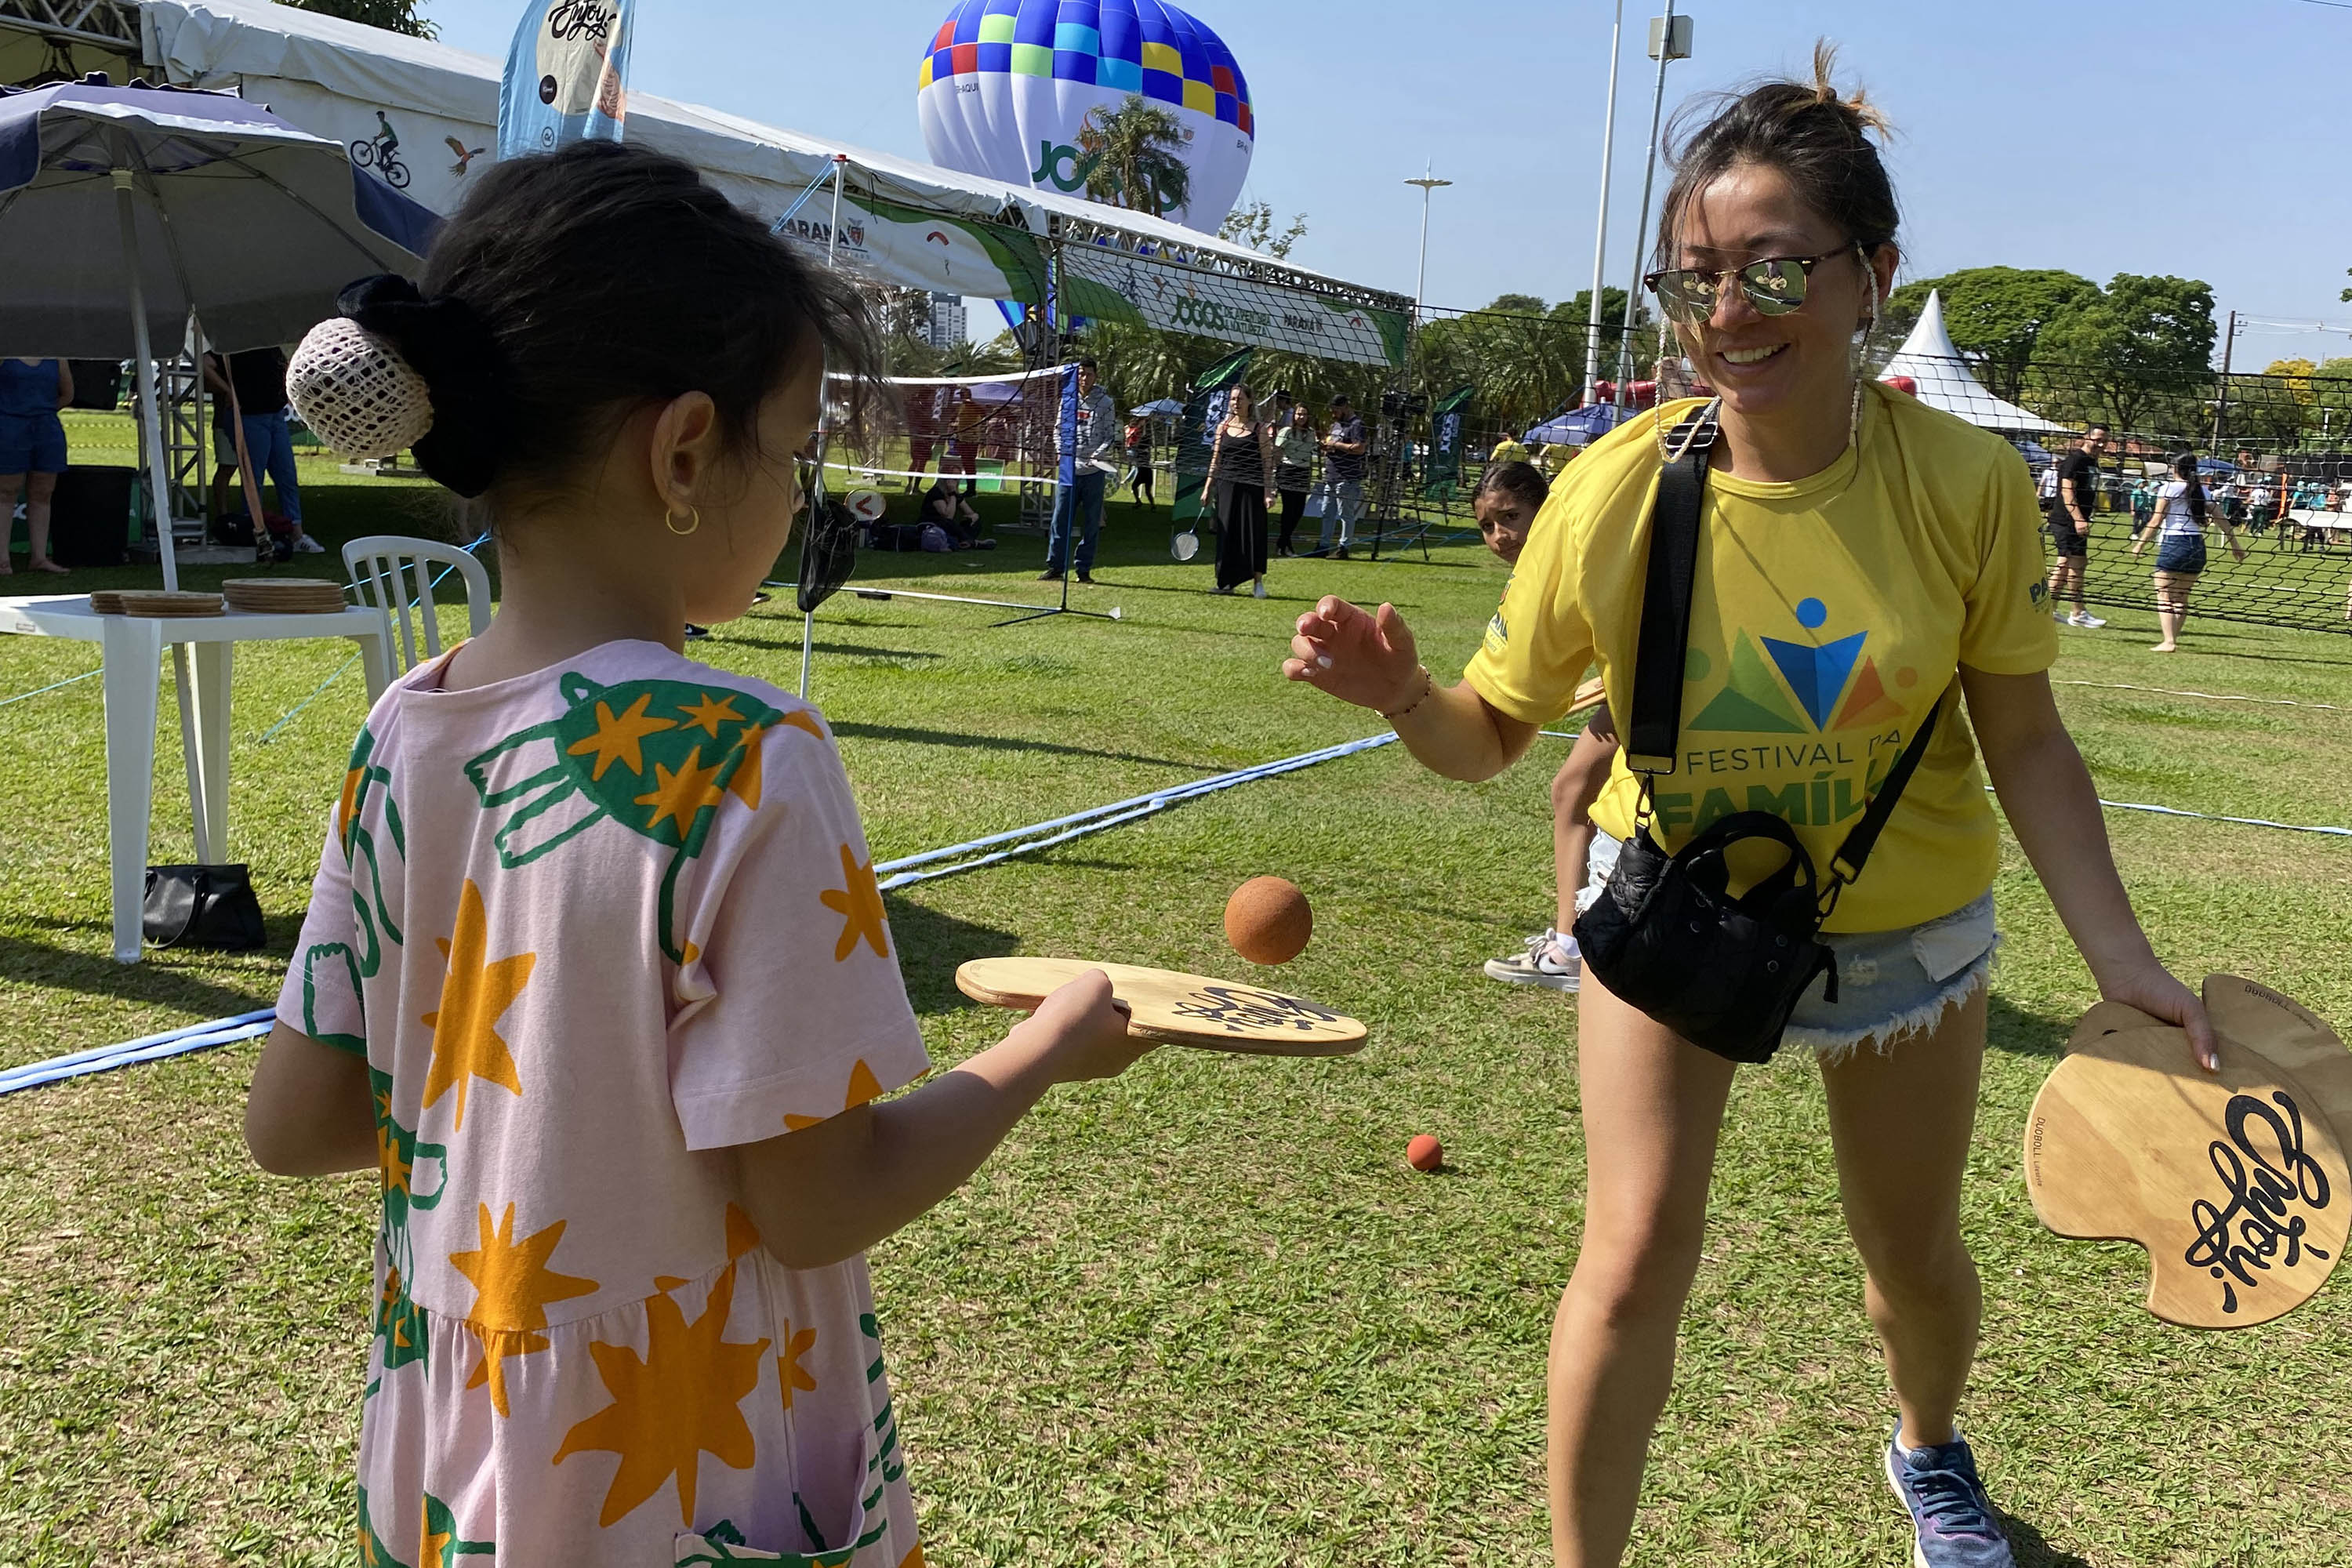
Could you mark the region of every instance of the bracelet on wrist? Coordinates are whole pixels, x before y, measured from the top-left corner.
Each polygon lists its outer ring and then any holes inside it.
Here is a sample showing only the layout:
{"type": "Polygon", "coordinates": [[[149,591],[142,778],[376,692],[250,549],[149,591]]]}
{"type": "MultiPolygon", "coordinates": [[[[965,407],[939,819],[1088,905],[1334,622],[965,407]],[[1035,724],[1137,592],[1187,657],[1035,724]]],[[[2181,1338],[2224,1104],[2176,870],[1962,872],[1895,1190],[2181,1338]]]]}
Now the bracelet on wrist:
{"type": "Polygon", "coordinates": [[[1383,710],[1381,716],[1393,724],[1397,721],[1406,716],[1423,703],[1433,691],[1433,678],[1423,666],[1420,670],[1423,684],[1421,693],[1402,708],[1392,711],[1383,710]]]}

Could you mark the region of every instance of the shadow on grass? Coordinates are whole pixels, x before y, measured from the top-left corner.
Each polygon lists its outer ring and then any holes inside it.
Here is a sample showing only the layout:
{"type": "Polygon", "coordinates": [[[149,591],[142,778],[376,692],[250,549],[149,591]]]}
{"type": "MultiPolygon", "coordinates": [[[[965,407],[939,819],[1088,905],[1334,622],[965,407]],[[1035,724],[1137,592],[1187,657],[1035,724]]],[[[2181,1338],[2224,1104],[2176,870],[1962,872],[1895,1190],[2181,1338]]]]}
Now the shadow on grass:
{"type": "MultiPolygon", "coordinates": [[[[118,963],[109,954],[70,951],[8,935],[0,935],[0,972],[15,981],[123,1001],[158,1005],[209,1017],[227,1016],[271,1005],[299,925],[299,919],[271,921],[270,942],[247,961],[258,960],[247,989],[236,989],[175,967],[175,959],[152,953],[135,966],[118,963]]],[[[205,962],[219,961],[208,953],[205,962]]]]}
{"type": "Polygon", "coordinates": [[[1021,942],[1015,933],[960,920],[892,894],[885,894],[886,912],[911,1005],[919,1015],[931,1015],[973,1005],[955,987],[954,972],[959,964],[976,958],[1010,955],[1018,950],[1021,942]]]}
{"type": "Polygon", "coordinates": [[[832,726],[835,735],[964,749],[981,749],[1013,752],[1034,752],[1063,756],[1088,758],[1208,772],[1216,771],[1213,765],[1189,761],[1107,751],[1019,738],[947,731],[843,721],[832,726]]]}
{"type": "Polygon", "coordinates": [[[2073,1031],[2074,1021],[2031,1012],[1996,994],[1990,998],[1988,1015],[1988,1047],[2012,1055],[2056,1060],[2063,1054],[2064,1043],[2073,1031]]]}
{"type": "MultiPolygon", "coordinates": [[[[810,646],[814,655],[878,659],[911,660],[937,660],[945,657],[936,652],[899,649],[817,641],[810,646]]],[[[802,646],[798,637],[781,638],[747,635],[741,631],[725,630],[718,633],[714,640],[730,645],[756,647],[771,651],[798,653],[802,646]]]]}
{"type": "Polygon", "coordinates": [[[2092,1568],[2086,1559],[2051,1544],[2033,1525],[1995,1508],[1994,1511],[2001,1521],[2018,1568],[2092,1568]]]}

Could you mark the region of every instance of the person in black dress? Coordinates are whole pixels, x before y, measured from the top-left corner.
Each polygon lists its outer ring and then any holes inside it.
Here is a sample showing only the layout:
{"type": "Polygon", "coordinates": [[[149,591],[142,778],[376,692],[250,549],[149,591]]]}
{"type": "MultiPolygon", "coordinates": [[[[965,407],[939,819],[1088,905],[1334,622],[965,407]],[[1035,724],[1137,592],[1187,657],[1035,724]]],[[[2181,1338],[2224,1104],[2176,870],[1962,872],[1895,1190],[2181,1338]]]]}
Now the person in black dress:
{"type": "Polygon", "coordinates": [[[1267,550],[1268,510],[1275,499],[1273,439],[1269,429],[1255,418],[1253,396],[1245,385],[1237,384],[1229,391],[1226,415],[1218,426],[1202,499],[1204,505],[1213,505],[1217,521],[1216,594],[1233,594],[1244,581],[1253,581],[1255,597],[1266,597],[1264,581],[1267,550]]]}

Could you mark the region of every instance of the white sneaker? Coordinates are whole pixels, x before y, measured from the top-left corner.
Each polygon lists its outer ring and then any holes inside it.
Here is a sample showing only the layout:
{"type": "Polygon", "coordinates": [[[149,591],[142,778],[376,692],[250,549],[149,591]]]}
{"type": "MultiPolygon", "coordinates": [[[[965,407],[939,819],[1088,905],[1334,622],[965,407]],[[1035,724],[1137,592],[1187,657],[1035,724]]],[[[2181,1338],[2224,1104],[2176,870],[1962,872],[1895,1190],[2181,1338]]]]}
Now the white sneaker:
{"type": "Polygon", "coordinates": [[[1267,592],[1263,579],[1256,582],[1254,590],[1254,597],[1263,600],[1267,597],[1267,592]]]}
{"type": "Polygon", "coordinates": [[[1527,939],[1526,952],[1485,962],[1484,972],[1490,978],[1510,984],[1532,984],[1560,991],[1576,992],[1580,986],[1581,959],[1574,937],[1548,930],[1527,939]]]}
{"type": "Polygon", "coordinates": [[[2079,612],[2071,617],[2071,624],[2080,627],[2094,629],[2103,627],[2108,624],[2105,619],[2092,616],[2085,612],[2079,612]]]}
{"type": "Polygon", "coordinates": [[[305,533],[296,537],[293,547],[296,552],[307,553],[325,553],[324,547],[313,538],[305,533]]]}

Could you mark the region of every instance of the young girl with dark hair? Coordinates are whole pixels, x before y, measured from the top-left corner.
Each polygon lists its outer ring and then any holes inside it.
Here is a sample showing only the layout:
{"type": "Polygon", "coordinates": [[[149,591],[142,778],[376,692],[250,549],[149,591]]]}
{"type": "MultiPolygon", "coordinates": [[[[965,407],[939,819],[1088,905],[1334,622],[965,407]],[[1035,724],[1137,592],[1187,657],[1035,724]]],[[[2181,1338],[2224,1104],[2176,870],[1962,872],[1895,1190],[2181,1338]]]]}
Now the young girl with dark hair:
{"type": "Polygon", "coordinates": [[[786,542],[801,501],[794,459],[817,426],[824,366],[870,376],[877,361],[862,302],[671,158],[593,142],[492,166],[435,245],[420,289],[394,278],[356,286],[289,367],[294,400],[314,430],[353,455],[412,445],[429,475],[486,506],[501,560],[503,601],[488,631],[394,683],[360,731],[246,1118],[247,1142],[263,1168],[291,1176],[380,1170],[372,1343],[359,1445],[358,1529],[363,1562],[438,1563],[464,1553],[591,1566],[718,1561],[732,1548],[864,1568],[910,1568],[921,1560],[863,1251],[952,1193],[1050,1086],[1118,1073],[1139,1054],[1100,973],[1072,983],[1004,1038],[908,1096],[881,1100],[929,1069],[846,775],[823,717],[776,687],[684,658],[678,628],[741,614],[786,542]]]}
{"type": "MultiPolygon", "coordinates": [[[[1819,1057],[1845,1218],[1865,1269],[1864,1302],[1884,1350],[1897,1415],[1879,1466],[1911,1516],[1918,1568],[2003,1568],[2013,1561],[1955,1418],[1977,1346],[1982,1297],[1958,1220],[1983,1050],[2001,837],[1980,783],[1988,772],[2014,833],[2105,995],[2183,1026],[2202,1066],[2218,1060],[2202,1005],[2157,959],[2124,894],[2089,778],[2053,705],[2046,671],[2054,658],[2032,480],[2006,441],[1872,382],[1859,356],[1897,268],[1895,200],[1875,145],[1877,110],[1832,89],[1826,47],[1810,81],[1770,81],[1730,100],[1678,146],[1650,283],[1714,403],[1674,403],[1596,441],[1553,489],[1486,637],[1459,686],[1436,687],[1402,617],[1328,598],[1299,620],[1285,673],[1384,715],[1423,763],[1450,778],[1486,779],[1519,757],[1597,660],[1614,711],[1629,711],[1655,498],[1670,445],[1698,438],[1692,416],[1711,408],[1720,427],[1706,459],[1676,754],[1647,795],[1622,752],[1593,817],[1613,837],[1645,827],[1668,853],[1740,810],[1779,815],[1824,869],[1889,768],[1941,708],[1967,707],[1936,728],[1861,877],[1845,887],[1822,928],[1841,971],[1835,1001],[1814,981],[1780,1042],[1819,1057]]],[[[1701,1256],[1709,1184],[1735,1067],[1615,996],[1587,961],[1577,1042],[1588,1180],[1580,1251],[1555,1323],[1549,1370],[1549,1470],[1555,1557],[1566,1568],[1618,1563],[1633,1527],[1650,1437],[1673,1381],[1677,1324],[1701,1256]]]]}
{"type": "MultiPolygon", "coordinates": [[[[1522,951],[1485,962],[1482,973],[1494,980],[1572,993],[1580,985],[1581,955],[1571,929],[1578,913],[1588,903],[1614,860],[1615,842],[1598,834],[1590,814],[1608,781],[1619,742],[1613,721],[1605,701],[1589,717],[1550,786],[1555,860],[1556,922],[1526,939],[1522,951]]],[[[1548,480],[1531,462],[1515,458],[1492,465],[1482,475],[1473,495],[1473,510],[1486,546],[1507,564],[1517,565],[1549,492],[1548,480]]]]}
{"type": "MultiPolygon", "coordinates": [[[[2195,454],[2183,452],[2170,465],[2174,478],[2158,491],[2153,515],[2134,539],[2132,552],[2137,558],[2152,534],[2158,540],[2154,580],[2161,639],[2151,651],[2177,652],[2179,635],[2185,622],[2189,596],[2207,563],[2203,529],[2209,516],[2208,499],[2200,479],[2195,454]]],[[[2237,531],[2224,512],[2215,515],[2237,560],[2242,562],[2246,554],[2237,531]]]]}

